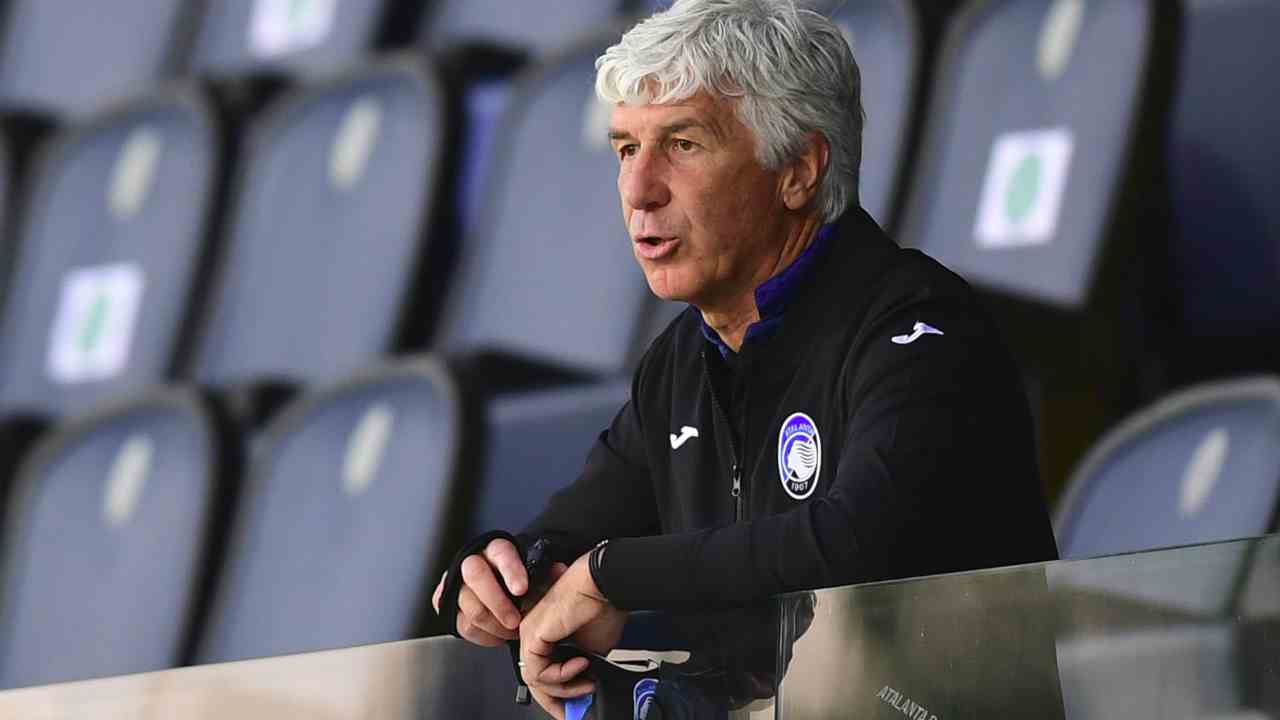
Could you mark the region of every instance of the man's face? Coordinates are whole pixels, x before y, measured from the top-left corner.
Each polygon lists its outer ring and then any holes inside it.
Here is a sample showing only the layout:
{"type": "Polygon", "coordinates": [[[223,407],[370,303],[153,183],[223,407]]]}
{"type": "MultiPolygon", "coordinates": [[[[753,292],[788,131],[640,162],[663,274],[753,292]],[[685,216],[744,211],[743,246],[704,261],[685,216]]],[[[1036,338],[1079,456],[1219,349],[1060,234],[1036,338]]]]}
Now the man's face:
{"type": "Polygon", "coordinates": [[[730,102],[701,94],[685,102],[669,105],[617,106],[612,113],[610,136],[619,161],[618,190],[634,253],[653,292],[663,299],[687,301],[705,310],[750,292],[766,277],[758,277],[779,252],[786,210],[780,198],[778,173],[765,169],[756,161],[753,135],[737,118],[730,102]]]}

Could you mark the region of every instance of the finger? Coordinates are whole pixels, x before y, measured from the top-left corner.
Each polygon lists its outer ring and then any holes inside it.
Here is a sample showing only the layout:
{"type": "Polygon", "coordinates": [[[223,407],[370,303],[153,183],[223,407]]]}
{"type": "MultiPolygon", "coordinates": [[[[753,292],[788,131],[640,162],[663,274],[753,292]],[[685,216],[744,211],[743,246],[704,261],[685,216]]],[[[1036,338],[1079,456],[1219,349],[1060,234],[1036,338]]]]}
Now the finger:
{"type": "Polygon", "coordinates": [[[491,565],[497,568],[509,590],[517,597],[524,595],[528,589],[529,580],[527,572],[516,548],[512,543],[504,539],[497,539],[490,542],[486,547],[484,555],[491,565]]]}
{"type": "Polygon", "coordinates": [[[537,678],[540,683],[562,685],[568,683],[583,672],[589,667],[589,661],[584,657],[574,657],[562,663],[554,663],[549,665],[540,672],[537,678]]]}
{"type": "Polygon", "coordinates": [[[514,630],[520,626],[520,614],[510,599],[499,585],[488,562],[483,556],[473,555],[464,560],[461,566],[462,575],[467,586],[498,621],[508,628],[514,630]]]}
{"type": "Polygon", "coordinates": [[[496,647],[505,644],[505,640],[495,636],[481,629],[474,625],[460,612],[457,616],[457,626],[459,634],[463,639],[474,644],[485,647],[496,647]]]}
{"type": "Polygon", "coordinates": [[[568,571],[569,566],[564,563],[557,562],[552,565],[550,571],[550,575],[553,581],[558,579],[568,571]]]}
{"type": "Polygon", "coordinates": [[[506,628],[481,604],[474,594],[465,589],[459,595],[458,607],[461,615],[467,619],[469,625],[477,628],[493,636],[507,640],[512,640],[519,637],[518,631],[506,628]]]}
{"type": "Polygon", "coordinates": [[[565,720],[565,711],[563,702],[537,690],[531,689],[531,694],[536,702],[550,715],[557,720],[565,720]]]}
{"type": "Polygon", "coordinates": [[[432,600],[432,604],[437,614],[439,614],[439,606],[448,573],[446,571],[442,576],[433,594],[432,600]]]}
{"type": "Polygon", "coordinates": [[[538,691],[559,699],[569,699],[579,697],[594,692],[594,683],[585,679],[566,684],[555,684],[533,683],[528,686],[532,688],[536,687],[538,691]]]}

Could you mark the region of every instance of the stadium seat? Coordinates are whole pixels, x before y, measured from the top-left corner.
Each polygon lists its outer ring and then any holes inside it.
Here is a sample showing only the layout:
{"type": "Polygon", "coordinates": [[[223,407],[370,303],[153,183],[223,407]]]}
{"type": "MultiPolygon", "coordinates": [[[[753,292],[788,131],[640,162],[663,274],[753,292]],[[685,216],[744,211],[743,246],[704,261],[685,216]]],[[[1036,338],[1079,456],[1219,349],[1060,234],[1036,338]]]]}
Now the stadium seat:
{"type": "Polygon", "coordinates": [[[1280,381],[1267,377],[1206,384],[1173,395],[1121,424],[1098,443],[1076,471],[1056,513],[1055,528],[1061,557],[1078,558],[1259,535],[1273,530],[1280,504],[1280,381]]]}
{"type": "Polygon", "coordinates": [[[866,118],[863,133],[859,191],[861,206],[884,227],[892,226],[899,195],[898,191],[910,133],[915,118],[914,105],[923,50],[920,26],[910,0],[876,0],[872,2],[837,3],[831,16],[849,41],[860,70],[862,102],[866,118]]]}
{"type": "Polygon", "coordinates": [[[416,359],[387,369],[372,371],[300,400],[281,413],[266,430],[250,471],[231,535],[228,556],[197,654],[199,662],[210,662],[403,639],[420,630],[429,593],[439,575],[445,543],[456,496],[465,496],[472,481],[472,437],[463,429],[460,391],[444,367],[432,360],[416,359]]]}
{"type": "Polygon", "coordinates": [[[497,528],[516,532],[533,519],[553,493],[577,477],[596,438],[612,421],[627,400],[630,384],[624,380],[599,384],[574,386],[531,392],[496,395],[484,408],[486,445],[483,456],[485,465],[474,488],[474,508],[468,513],[468,538],[497,528]]]}
{"type": "Polygon", "coordinates": [[[3,32],[0,38],[0,106],[7,110],[19,110],[50,114],[83,114],[125,93],[132,94],[173,72],[191,21],[189,0],[113,0],[108,7],[92,8],[77,0],[10,0],[3,6],[3,32]]]}
{"type": "Polygon", "coordinates": [[[281,99],[252,127],[234,197],[225,253],[211,301],[208,320],[194,357],[193,374],[200,382],[223,388],[268,377],[294,383],[333,380],[402,345],[414,332],[401,333],[403,320],[420,328],[431,315],[428,298],[439,289],[434,283],[418,283],[432,231],[437,183],[444,175],[449,123],[436,76],[414,58],[388,60],[281,99]]]}
{"type": "Polygon", "coordinates": [[[524,76],[506,113],[490,171],[485,174],[478,224],[465,238],[435,346],[451,353],[497,353],[580,372],[611,376],[624,371],[633,360],[656,302],[633,258],[619,208],[616,186],[617,163],[607,137],[610,108],[596,99],[593,84],[595,58],[618,37],[612,32],[524,76]]]}
{"type": "Polygon", "coordinates": [[[0,688],[156,670],[180,664],[185,658],[221,521],[225,520],[225,503],[240,466],[233,440],[212,410],[195,393],[180,389],[155,390],[75,419],[42,440],[17,476],[15,495],[4,526],[3,581],[0,585],[0,688]]]}
{"type": "Polygon", "coordinates": [[[393,46],[412,39],[417,18],[425,2],[403,2],[396,0],[223,0],[209,3],[200,23],[189,65],[193,72],[219,77],[248,73],[278,73],[310,75],[329,72],[361,60],[365,55],[379,48],[393,46]]]}
{"type": "Polygon", "coordinates": [[[562,49],[584,36],[611,22],[625,10],[626,0],[561,0],[555,3],[528,4],[512,3],[507,0],[436,0],[423,27],[422,41],[425,47],[438,51],[468,45],[508,48],[537,58],[562,49]]]}
{"type": "Polygon", "coordinates": [[[221,190],[224,162],[218,126],[201,95],[181,90],[141,97],[67,131],[52,146],[32,178],[17,257],[0,323],[0,410],[54,416],[84,409],[104,396],[170,378],[181,353],[194,291],[198,288],[221,190]]]}
{"type": "Polygon", "coordinates": [[[1274,372],[1280,369],[1280,298],[1275,291],[1276,270],[1280,265],[1280,209],[1274,201],[1280,191],[1280,95],[1258,79],[1280,63],[1280,48],[1267,34],[1280,23],[1280,5],[1270,0],[1215,1],[1191,0],[1182,4],[1184,18],[1177,93],[1171,118],[1170,166],[1173,216],[1172,251],[1174,276],[1169,284],[1177,292],[1182,318],[1171,354],[1181,381],[1245,372],[1274,372]]]}

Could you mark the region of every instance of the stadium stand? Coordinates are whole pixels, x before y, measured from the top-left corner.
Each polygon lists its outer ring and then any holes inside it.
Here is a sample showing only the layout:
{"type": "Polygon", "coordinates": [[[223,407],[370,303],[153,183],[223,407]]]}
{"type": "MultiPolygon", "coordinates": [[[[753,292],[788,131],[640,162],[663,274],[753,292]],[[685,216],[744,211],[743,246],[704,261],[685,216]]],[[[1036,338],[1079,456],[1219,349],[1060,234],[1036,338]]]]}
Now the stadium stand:
{"type": "Polygon", "coordinates": [[[1170,165],[1172,201],[1172,280],[1181,316],[1167,355],[1175,362],[1174,381],[1183,382],[1243,372],[1276,372],[1280,367],[1280,299],[1275,291],[1275,279],[1280,271],[1280,209],[1274,201],[1280,194],[1280,95],[1258,75],[1280,63],[1280,49],[1269,35],[1280,23],[1280,5],[1266,0],[1227,2],[1191,0],[1182,3],[1184,18],[1177,95],[1171,118],[1170,165]]]}
{"type": "Polygon", "coordinates": [[[500,0],[437,0],[428,11],[427,21],[423,25],[423,47],[442,49],[472,45],[509,48],[536,58],[555,52],[580,40],[583,34],[610,23],[625,10],[625,3],[618,0],[565,0],[554,4],[528,5],[514,4],[500,0]]]}
{"type": "Polygon", "coordinates": [[[594,60],[615,36],[611,33],[528,72],[521,80],[498,134],[501,140],[486,178],[478,225],[466,238],[435,346],[452,354],[515,356],[536,364],[607,377],[625,371],[636,358],[655,301],[630,253],[628,236],[621,219],[614,182],[618,166],[607,137],[610,109],[593,94],[594,60]],[[554,182],[547,174],[556,167],[554,182]]]}
{"type": "Polygon", "coordinates": [[[421,630],[430,590],[439,575],[442,554],[459,496],[467,497],[476,460],[474,435],[465,429],[459,388],[442,365],[430,359],[415,359],[392,367],[371,371],[297,401],[271,422],[250,471],[231,537],[224,573],[198,651],[198,660],[207,662],[401,639],[421,630]]]}
{"type": "Polygon", "coordinates": [[[3,577],[0,586],[0,688],[160,669],[183,662],[211,571],[210,560],[240,467],[235,441],[215,411],[189,389],[147,391],[79,418],[43,439],[20,471],[4,528],[3,577]]]}
{"type": "Polygon", "coordinates": [[[1161,194],[1157,166],[1163,149],[1160,117],[1167,102],[1176,7],[1148,0],[1023,2],[1000,0],[970,4],[953,19],[938,61],[924,133],[899,234],[903,245],[922,249],[983,290],[1035,385],[1041,424],[1042,463],[1051,489],[1060,483],[1070,463],[1105,425],[1142,401],[1140,380],[1147,348],[1144,343],[1141,242],[1162,243],[1162,236],[1143,237],[1147,198],[1161,194]]]}
{"type": "Polygon", "coordinates": [[[1078,558],[1259,535],[1274,531],[1280,505],[1280,381],[1269,377],[1206,384],[1174,394],[1115,428],[1089,453],[1074,476],[1058,508],[1055,526],[1061,557],[1078,558]]]}
{"type": "Polygon", "coordinates": [[[487,443],[482,454],[484,464],[473,489],[475,495],[466,513],[468,527],[465,538],[496,529],[517,531],[529,523],[554,492],[578,477],[595,437],[608,427],[628,398],[629,382],[615,381],[496,396],[482,408],[487,443]]]}
{"type": "Polygon", "coordinates": [[[200,94],[180,88],[129,100],[64,132],[49,149],[32,178],[11,281],[0,324],[0,409],[55,416],[82,410],[104,397],[172,378],[182,352],[192,301],[197,300],[219,203],[224,167],[218,122],[200,94]]]}
{"type": "Polygon", "coordinates": [[[0,11],[0,108],[7,112],[20,111],[54,115],[81,115],[123,95],[146,91],[151,84],[174,75],[191,28],[194,3],[189,0],[112,0],[109,6],[91,7],[75,0],[9,0],[0,11]]]}
{"type": "Polygon", "coordinates": [[[406,2],[399,0],[218,0],[207,3],[194,43],[188,67],[193,72],[218,77],[249,73],[316,75],[330,73],[361,61],[372,51],[403,45],[412,38],[421,9],[428,2],[406,2]]]}
{"type": "Polygon", "coordinates": [[[440,289],[426,282],[438,184],[447,171],[448,115],[434,72],[417,58],[390,58],[281,98],[252,128],[235,188],[225,253],[191,369],[199,382],[226,389],[267,380],[288,383],[332,381],[385,354],[414,344],[405,339],[426,332],[431,296],[440,289]]]}

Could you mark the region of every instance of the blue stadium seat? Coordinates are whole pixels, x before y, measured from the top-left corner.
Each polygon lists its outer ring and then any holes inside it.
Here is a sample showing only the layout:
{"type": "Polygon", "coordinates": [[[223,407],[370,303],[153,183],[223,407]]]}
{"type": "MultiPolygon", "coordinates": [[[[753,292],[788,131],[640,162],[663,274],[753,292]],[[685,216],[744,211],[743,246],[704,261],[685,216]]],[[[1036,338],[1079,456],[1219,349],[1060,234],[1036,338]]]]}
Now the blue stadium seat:
{"type": "Polygon", "coordinates": [[[442,364],[420,358],[382,371],[373,371],[303,399],[288,408],[269,425],[249,473],[231,535],[226,562],[197,653],[199,661],[210,662],[402,639],[419,630],[440,565],[451,507],[471,482],[470,436],[463,430],[460,392],[442,364]]]}
{"type": "Polygon", "coordinates": [[[1128,168],[1132,129],[1144,106],[1144,80],[1151,62],[1157,11],[1152,0],[1022,2],[1014,0],[973,3],[954,20],[941,53],[921,154],[916,166],[900,234],[904,244],[924,250],[977,285],[1063,310],[1083,308],[1092,286],[1115,201],[1128,168]]]}
{"type": "Polygon", "coordinates": [[[575,479],[581,471],[588,452],[599,434],[608,427],[629,396],[629,382],[613,381],[596,385],[579,385],[533,392],[502,394],[493,397],[484,410],[487,442],[484,449],[485,466],[474,488],[474,509],[468,513],[468,538],[497,528],[516,532],[534,518],[554,492],[575,479]]]}
{"type": "Polygon", "coordinates": [[[194,359],[194,375],[199,381],[221,387],[268,376],[293,382],[333,380],[398,347],[402,319],[421,325],[427,315],[423,298],[436,290],[418,283],[432,226],[437,182],[442,177],[447,133],[446,112],[437,79],[414,58],[389,60],[282,99],[252,129],[235,195],[225,254],[211,302],[209,318],[194,359]]]}
{"type": "Polygon", "coordinates": [[[1059,550],[1063,558],[1078,558],[1259,535],[1273,530],[1280,501],[1280,381],[1268,377],[1202,385],[1173,395],[1123,423],[1104,438],[1083,461],[1060,504],[1055,521],[1059,550]]]}
{"type": "Polygon", "coordinates": [[[211,555],[227,494],[238,470],[238,455],[223,425],[194,393],[176,388],[151,392],[75,419],[41,442],[19,472],[4,528],[3,581],[0,585],[0,688],[164,669],[184,662],[211,555]]]}
{"type": "Polygon", "coordinates": [[[193,92],[178,91],[139,98],[61,135],[34,174],[14,271],[0,323],[0,409],[56,415],[83,409],[105,395],[135,388],[170,377],[181,350],[193,290],[198,286],[221,186],[224,162],[217,124],[203,99],[193,92]]]}
{"type": "Polygon", "coordinates": [[[1280,47],[1269,35],[1280,23],[1280,5],[1270,0],[1239,0],[1235,2],[1192,0],[1182,3],[1184,18],[1178,85],[1171,123],[1170,162],[1173,220],[1172,249],[1174,277],[1172,282],[1183,310],[1176,356],[1187,379],[1224,373],[1274,371],[1280,367],[1280,296],[1274,290],[1280,262],[1280,208],[1274,200],[1280,193],[1280,96],[1270,83],[1259,80],[1280,63],[1280,47]]]}
{"type": "Polygon", "coordinates": [[[860,70],[862,84],[861,93],[866,120],[863,132],[859,193],[862,207],[884,227],[891,226],[898,202],[901,173],[915,115],[914,104],[923,51],[920,23],[909,0],[875,0],[859,2],[838,3],[831,16],[849,41],[860,70]]]}
{"type": "Polygon", "coordinates": [[[53,114],[83,114],[125,93],[133,93],[172,73],[184,42],[192,3],[187,0],[112,0],[108,6],[92,8],[77,0],[8,0],[3,9],[3,34],[0,38],[0,104],[6,108],[53,114]]]}
{"type": "Polygon", "coordinates": [[[593,84],[595,59],[618,35],[609,34],[524,76],[503,121],[492,169],[486,173],[478,225],[466,237],[436,346],[450,352],[497,352],[573,370],[609,376],[623,371],[634,357],[655,302],[629,248],[629,239],[619,211],[616,183],[617,163],[607,138],[610,108],[596,99],[593,84]]]}
{"type": "Polygon", "coordinates": [[[411,25],[424,2],[406,3],[393,0],[217,0],[208,4],[199,26],[189,65],[192,71],[219,77],[242,73],[283,72],[308,75],[329,72],[358,60],[384,43],[391,36],[404,33],[406,25],[411,25]]]}
{"type": "Polygon", "coordinates": [[[425,47],[436,50],[467,45],[482,45],[513,49],[535,56],[542,56],[560,49],[613,20],[625,10],[626,0],[559,0],[554,3],[513,3],[508,0],[435,0],[423,25],[422,41],[425,47]]]}

